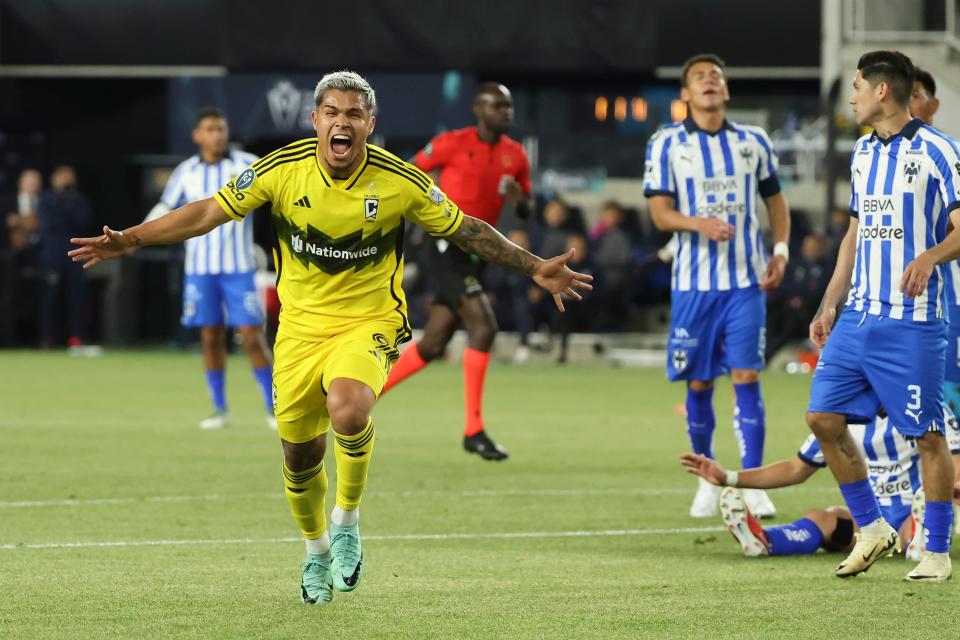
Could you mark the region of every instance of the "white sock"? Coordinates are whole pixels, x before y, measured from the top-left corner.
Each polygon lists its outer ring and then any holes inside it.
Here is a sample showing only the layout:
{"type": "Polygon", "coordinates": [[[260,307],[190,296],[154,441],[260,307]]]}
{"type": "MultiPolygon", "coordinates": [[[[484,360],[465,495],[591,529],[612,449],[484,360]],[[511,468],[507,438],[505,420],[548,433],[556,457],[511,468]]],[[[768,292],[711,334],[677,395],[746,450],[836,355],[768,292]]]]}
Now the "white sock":
{"type": "Polygon", "coordinates": [[[306,550],[308,554],[315,555],[325,555],[329,552],[331,544],[329,535],[326,531],[321,537],[314,539],[306,539],[306,550]]]}
{"type": "Polygon", "coordinates": [[[359,508],[349,511],[342,509],[338,506],[335,506],[331,515],[331,522],[339,526],[350,526],[358,524],[359,520],[359,508]]]}
{"type": "Polygon", "coordinates": [[[864,533],[868,531],[870,532],[879,533],[883,532],[886,528],[886,522],[881,518],[877,519],[863,528],[864,533]]]}

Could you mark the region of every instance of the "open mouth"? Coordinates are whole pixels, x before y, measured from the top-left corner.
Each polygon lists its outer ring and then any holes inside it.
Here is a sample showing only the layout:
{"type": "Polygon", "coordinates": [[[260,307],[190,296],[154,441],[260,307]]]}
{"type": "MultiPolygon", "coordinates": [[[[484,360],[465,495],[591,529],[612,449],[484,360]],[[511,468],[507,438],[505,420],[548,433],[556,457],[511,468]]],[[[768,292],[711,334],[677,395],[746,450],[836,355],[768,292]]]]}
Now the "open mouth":
{"type": "Polygon", "coordinates": [[[336,158],[342,158],[346,156],[352,146],[352,140],[349,136],[342,134],[336,134],[331,139],[331,148],[333,153],[336,158]]]}

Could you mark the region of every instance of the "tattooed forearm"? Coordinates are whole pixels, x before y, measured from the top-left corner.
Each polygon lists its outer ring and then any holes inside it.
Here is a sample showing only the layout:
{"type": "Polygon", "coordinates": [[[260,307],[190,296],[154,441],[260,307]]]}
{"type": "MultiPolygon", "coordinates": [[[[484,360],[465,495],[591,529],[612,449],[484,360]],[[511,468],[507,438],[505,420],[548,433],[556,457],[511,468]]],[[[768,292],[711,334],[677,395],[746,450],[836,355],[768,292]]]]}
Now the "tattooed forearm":
{"type": "Polygon", "coordinates": [[[129,242],[131,246],[142,246],[143,242],[142,238],[135,234],[127,235],[129,242]]]}
{"type": "Polygon", "coordinates": [[[451,240],[464,251],[475,254],[484,260],[522,272],[531,276],[539,259],[527,251],[511,242],[488,224],[478,219],[465,215],[460,227],[450,236],[451,240]]]}

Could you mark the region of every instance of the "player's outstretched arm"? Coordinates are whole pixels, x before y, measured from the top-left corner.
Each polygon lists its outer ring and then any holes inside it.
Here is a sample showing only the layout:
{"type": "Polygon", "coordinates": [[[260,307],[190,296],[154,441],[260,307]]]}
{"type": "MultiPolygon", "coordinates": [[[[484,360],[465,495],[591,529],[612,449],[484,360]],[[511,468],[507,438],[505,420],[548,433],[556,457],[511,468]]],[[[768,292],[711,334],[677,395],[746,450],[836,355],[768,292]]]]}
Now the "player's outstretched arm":
{"type": "Polygon", "coordinates": [[[833,326],[836,316],[836,308],[846,295],[849,288],[854,266],[856,253],[856,238],[859,227],[857,218],[851,218],[848,230],[839,247],[836,266],[821,303],[809,327],[809,339],[821,349],[825,344],[833,326]]]}
{"type": "Polygon", "coordinates": [[[192,237],[203,235],[231,219],[212,197],[190,203],[154,220],[120,231],[114,231],[107,226],[103,227],[104,234],[98,237],[82,238],[71,238],[71,243],[80,246],[68,252],[73,261],[83,263],[84,270],[99,263],[122,255],[130,248],[148,245],[178,243],[192,237]]]}
{"type": "Polygon", "coordinates": [[[649,198],[651,217],[658,230],[676,232],[691,231],[705,234],[709,238],[716,241],[727,241],[734,237],[735,229],[732,225],[718,218],[689,216],[676,210],[674,198],[666,195],[656,195],[649,198]]]}
{"type": "Polygon", "coordinates": [[[592,276],[576,272],[567,267],[566,263],[576,253],[573,249],[559,256],[546,260],[534,255],[511,242],[487,223],[465,214],[462,223],[450,237],[451,241],[466,252],[475,254],[484,260],[522,272],[532,277],[538,285],[551,293],[559,310],[564,311],[561,294],[566,295],[578,301],[582,299],[577,290],[592,290],[592,276]]]}
{"type": "Polygon", "coordinates": [[[744,488],[769,489],[784,487],[802,483],[815,473],[817,468],[805,463],[798,457],[772,463],[762,467],[731,473],[714,460],[700,454],[687,453],[681,456],[681,463],[689,473],[700,476],[716,486],[734,486],[744,488]]]}

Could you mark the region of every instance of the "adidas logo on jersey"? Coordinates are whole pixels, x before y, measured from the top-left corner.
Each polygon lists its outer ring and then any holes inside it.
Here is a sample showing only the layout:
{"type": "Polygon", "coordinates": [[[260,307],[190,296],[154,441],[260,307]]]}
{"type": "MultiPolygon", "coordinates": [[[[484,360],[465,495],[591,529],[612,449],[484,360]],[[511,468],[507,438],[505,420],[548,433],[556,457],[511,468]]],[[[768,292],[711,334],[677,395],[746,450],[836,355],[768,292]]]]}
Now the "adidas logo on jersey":
{"type": "Polygon", "coordinates": [[[311,205],[308,196],[304,196],[298,200],[294,202],[294,206],[298,206],[307,208],[311,208],[311,205]]]}

